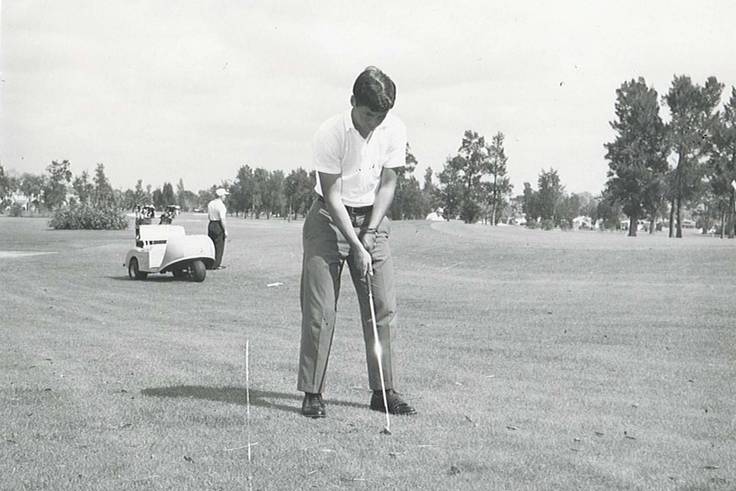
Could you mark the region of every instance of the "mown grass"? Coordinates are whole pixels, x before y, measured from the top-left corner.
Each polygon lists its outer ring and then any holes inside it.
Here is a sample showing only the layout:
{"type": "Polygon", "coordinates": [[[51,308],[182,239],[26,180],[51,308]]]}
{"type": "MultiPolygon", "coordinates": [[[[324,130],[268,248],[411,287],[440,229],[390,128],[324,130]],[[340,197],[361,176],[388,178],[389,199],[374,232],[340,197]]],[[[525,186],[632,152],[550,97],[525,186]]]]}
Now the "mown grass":
{"type": "MultiPolygon", "coordinates": [[[[250,475],[253,489],[364,488],[395,489],[617,489],[734,488],[736,484],[736,337],[735,332],[736,242],[690,235],[681,240],[588,232],[552,232],[452,223],[399,222],[393,225],[392,245],[396,261],[401,323],[394,337],[399,389],[419,409],[417,418],[392,418],[393,436],[380,435],[384,416],[369,410],[365,357],[354,292],[345,276],[326,392],[328,419],[311,421],[298,415],[302,395],[295,391],[299,330],[300,222],[232,221],[223,270],[210,272],[201,285],[154,275],[147,282],[128,281],[122,262],[133,232],[47,231],[45,220],[0,218],[0,251],[43,251],[57,254],[0,258],[2,318],[0,332],[0,489],[245,489],[250,475]],[[244,350],[246,338],[250,345],[252,465],[247,461],[244,350]]],[[[205,223],[201,216],[183,215],[177,220],[191,233],[204,233],[205,223]]]]}

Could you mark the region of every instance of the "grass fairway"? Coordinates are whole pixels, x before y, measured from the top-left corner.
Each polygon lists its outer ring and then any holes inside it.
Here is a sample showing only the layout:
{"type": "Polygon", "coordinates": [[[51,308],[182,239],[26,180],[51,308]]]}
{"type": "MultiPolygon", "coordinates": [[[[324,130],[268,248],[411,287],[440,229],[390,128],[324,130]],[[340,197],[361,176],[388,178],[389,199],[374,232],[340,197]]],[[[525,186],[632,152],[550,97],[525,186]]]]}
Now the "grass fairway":
{"type": "MultiPolygon", "coordinates": [[[[550,232],[454,223],[398,222],[393,225],[392,246],[397,265],[400,323],[394,342],[398,388],[420,412],[415,418],[392,418],[393,436],[381,435],[384,415],[369,410],[365,357],[355,294],[345,272],[326,392],[328,418],[314,421],[299,416],[301,394],[295,391],[299,336],[299,283],[301,252],[301,222],[232,220],[222,271],[209,271],[203,284],[154,275],[144,282],[129,280],[121,263],[133,242],[132,232],[48,231],[45,220],[0,218],[0,489],[247,489],[250,473],[253,489],[351,488],[392,489],[735,489],[736,481],[736,242],[690,235],[681,240],[645,235],[635,238],[595,232],[550,232]],[[247,338],[250,344],[252,463],[247,462],[244,348],[247,338]]],[[[202,216],[181,215],[176,222],[194,234],[207,228],[202,216]]]]}

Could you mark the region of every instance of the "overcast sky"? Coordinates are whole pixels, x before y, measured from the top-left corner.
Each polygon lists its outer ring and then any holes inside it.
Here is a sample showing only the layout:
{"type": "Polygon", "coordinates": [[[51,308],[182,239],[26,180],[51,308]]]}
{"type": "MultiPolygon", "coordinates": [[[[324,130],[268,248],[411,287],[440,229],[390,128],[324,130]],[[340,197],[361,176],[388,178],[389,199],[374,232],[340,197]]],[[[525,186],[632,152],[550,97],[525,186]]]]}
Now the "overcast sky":
{"type": "Polygon", "coordinates": [[[154,187],[183,178],[185,187],[195,191],[234,177],[241,164],[288,171],[299,166],[311,168],[310,140],[320,122],[347,107],[354,78],[367,65],[378,65],[395,80],[398,90],[395,111],[407,124],[411,147],[420,164],[416,174],[420,181],[427,165],[439,173],[448,155],[456,153],[465,129],[473,129],[488,138],[500,131],[505,134],[509,173],[518,194],[526,180],[535,184],[541,168],[556,168],[568,192],[599,192],[606,178],[603,143],[611,140],[615,91],[624,80],[641,76],[663,96],[675,74],[688,74],[700,85],[712,74],[725,84],[724,102],[736,80],[736,1],[452,1],[223,1],[164,0],[2,1],[2,55],[0,163],[9,171],[41,173],[52,160],[70,159],[75,176],[102,163],[114,187],[132,188],[138,178],[154,187]]]}

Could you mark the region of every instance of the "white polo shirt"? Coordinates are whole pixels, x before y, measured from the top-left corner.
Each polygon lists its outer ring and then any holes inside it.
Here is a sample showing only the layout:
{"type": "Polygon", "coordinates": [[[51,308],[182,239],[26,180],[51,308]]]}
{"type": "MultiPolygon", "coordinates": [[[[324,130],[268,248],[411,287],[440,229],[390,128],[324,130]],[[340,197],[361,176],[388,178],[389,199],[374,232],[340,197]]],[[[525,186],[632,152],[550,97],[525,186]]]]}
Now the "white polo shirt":
{"type": "MultiPolygon", "coordinates": [[[[390,112],[381,124],[365,140],[353,124],[350,109],[347,112],[333,116],[320,126],[313,139],[313,162],[317,172],[341,175],[341,195],[344,205],[356,207],[373,205],[383,168],[397,168],[405,165],[407,137],[405,124],[390,112]]],[[[315,190],[318,194],[323,195],[318,177],[315,190]]]]}
{"type": "Polygon", "coordinates": [[[208,219],[211,221],[219,221],[224,222],[227,213],[225,204],[223,202],[220,198],[215,198],[208,203],[208,219]]]}

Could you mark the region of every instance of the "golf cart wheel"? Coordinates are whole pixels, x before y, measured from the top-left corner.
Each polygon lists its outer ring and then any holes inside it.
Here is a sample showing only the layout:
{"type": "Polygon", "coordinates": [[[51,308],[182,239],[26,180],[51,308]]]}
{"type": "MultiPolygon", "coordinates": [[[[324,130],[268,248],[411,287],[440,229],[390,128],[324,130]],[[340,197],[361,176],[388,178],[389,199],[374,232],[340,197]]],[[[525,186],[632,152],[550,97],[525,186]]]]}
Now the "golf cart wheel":
{"type": "Polygon", "coordinates": [[[205,280],[206,274],[206,268],[204,262],[200,260],[194,260],[191,264],[190,268],[192,280],[196,282],[201,282],[205,280]]]}
{"type": "Polygon", "coordinates": [[[140,280],[145,280],[147,277],[147,273],[139,270],[139,266],[137,258],[131,258],[128,267],[128,274],[131,279],[140,280]]]}
{"type": "Polygon", "coordinates": [[[172,272],[174,277],[177,278],[184,278],[188,275],[188,271],[185,269],[174,269],[172,272]]]}

